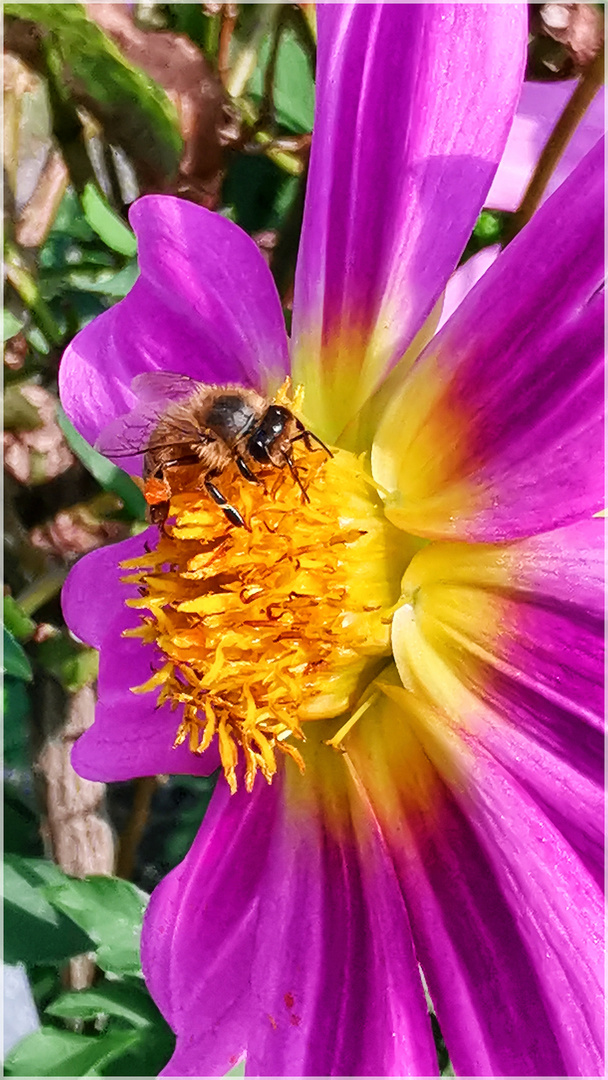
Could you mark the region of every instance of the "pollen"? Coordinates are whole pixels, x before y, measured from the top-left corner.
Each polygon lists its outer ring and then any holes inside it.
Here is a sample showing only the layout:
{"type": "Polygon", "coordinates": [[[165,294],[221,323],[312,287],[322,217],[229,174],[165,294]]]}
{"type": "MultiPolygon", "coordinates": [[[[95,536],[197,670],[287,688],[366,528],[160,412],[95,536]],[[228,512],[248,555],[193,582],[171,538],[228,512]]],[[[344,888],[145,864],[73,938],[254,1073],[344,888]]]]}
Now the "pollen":
{"type": "Polygon", "coordinates": [[[260,483],[250,483],[231,467],[221,473],[221,491],[243,516],[246,527],[234,527],[205,491],[182,491],[171,499],[168,519],[155,550],[121,565],[130,572],[123,580],[137,584],[139,596],[127,602],[141,613],[140,626],[126,632],[156,646],[158,660],[151,678],[132,692],[157,694],[157,701],[182,709],[174,745],[186,744],[195,755],[202,755],[215,740],[226,780],[234,793],[241,777],[250,792],[258,771],[271,783],[281,754],[305,769],[298,745],[304,738],[308,721],[344,715],[390,654],[390,616],[399,592],[399,534],[384,516],[381,500],[361,461],[348,451],[309,450],[300,443],[294,446],[294,462],[299,484],[289,470],[268,467],[258,470],[260,483]]]}

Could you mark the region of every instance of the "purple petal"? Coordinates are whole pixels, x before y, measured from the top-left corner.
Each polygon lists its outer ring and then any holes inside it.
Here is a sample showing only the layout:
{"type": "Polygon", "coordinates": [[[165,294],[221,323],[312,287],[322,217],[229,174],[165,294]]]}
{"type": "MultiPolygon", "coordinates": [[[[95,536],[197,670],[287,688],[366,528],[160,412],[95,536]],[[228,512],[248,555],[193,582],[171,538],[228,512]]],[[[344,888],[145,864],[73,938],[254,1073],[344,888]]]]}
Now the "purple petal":
{"type": "Polygon", "coordinates": [[[430,545],[413,560],[404,578],[404,591],[416,599],[394,617],[393,635],[395,658],[406,679],[412,674],[424,684],[424,693],[447,708],[448,699],[464,718],[471,709],[486,718],[474,733],[538,803],[599,881],[603,878],[603,521],[596,519],[507,546],[444,544],[430,545]],[[440,660],[446,661],[467,693],[448,683],[440,660]],[[418,662],[425,651],[430,657],[422,670],[418,662]]]}
{"type": "MultiPolygon", "coordinates": [[[[545,144],[576,85],[575,81],[560,82],[525,82],[516,116],[507,141],[506,147],[486,201],[487,206],[508,211],[515,211],[521,202],[545,144]]],[[[550,178],[543,196],[543,202],[560,185],[605,132],[604,95],[601,89],[583,116],[550,178]]]]}
{"type": "Polygon", "coordinates": [[[131,689],[147,681],[158,664],[158,657],[152,646],[143,644],[140,640],[121,636],[124,629],[137,626],[139,621],[137,613],[124,605],[127,599],[137,595],[137,587],[120,583],[120,577],[126,573],[118,567],[121,561],[143,552],[146,541],[158,535],[155,528],[128,540],[90,553],[76,564],[64,585],[62,603],[66,623],[75,635],[100,650],[100,664],[95,722],[77,741],[72,752],[72,765],[83,778],[105,782],[169,773],[208,775],[219,766],[219,757],[214,745],[201,756],[194,754],[184,745],[173,747],[180,721],[180,710],[172,712],[168,704],[156,709],[156,693],[134,694],[131,689]]]}
{"type": "Polygon", "coordinates": [[[236,382],[264,389],[277,384],[288,370],[287,343],[281,306],[270,271],[253,241],[233,223],[192,203],[166,196],[147,196],[132,206],[131,221],[138,237],[141,275],[128,296],[82,330],[67,349],[60,368],[60,389],[63,406],[78,430],[92,443],[109,421],[130,409],[136,401],[129,387],[133,378],[145,371],[162,370],[186,374],[204,383],[236,382]]]}
{"type": "Polygon", "coordinates": [[[227,784],[220,778],[197,837],[185,860],[155,889],[145,916],[142,938],[142,962],[147,984],[156,1002],[177,1035],[176,1051],[162,1075],[200,1076],[225,1074],[237,1061],[246,1046],[252,1017],[257,1013],[257,1003],[252,999],[250,981],[261,881],[266,869],[269,843],[277,808],[277,789],[258,782],[250,795],[242,787],[231,797],[227,784]]]}
{"type": "Polygon", "coordinates": [[[390,403],[379,426],[372,461],[375,477],[391,494],[387,504],[388,517],[401,527],[418,535],[492,541],[534,534],[591,516],[602,507],[603,247],[603,154],[599,143],[483,276],[419,358],[390,403]]]}
{"type": "Polygon", "coordinates": [[[423,698],[396,689],[403,712],[396,716],[393,702],[365,715],[347,741],[347,751],[368,793],[392,853],[408,908],[417,952],[456,1075],[543,1075],[602,1074],[601,939],[603,906],[598,888],[542,807],[520,784],[519,778],[497,762],[472,735],[457,739],[450,710],[425,704],[423,698]]]}
{"type": "Polygon", "coordinates": [[[125,619],[124,627],[137,624],[134,613],[125,607],[126,599],[137,597],[137,586],[122,583],[120,579],[127,574],[120,567],[119,563],[144,553],[146,544],[155,545],[158,537],[157,527],[152,527],[127,540],[95,550],[81,558],[72,568],[64,584],[61,597],[64,619],[71,632],[83,642],[99,649],[109,626],[123,612],[125,619]],[[126,620],[128,616],[131,620],[129,625],[126,620]]]}
{"type": "Polygon", "coordinates": [[[407,348],[435,304],[466,243],[502,153],[521,87],[527,22],[524,5],[423,4],[339,4],[319,6],[316,118],[294,301],[295,379],[307,385],[306,411],[313,426],[333,439],[407,348]]]}
{"type": "MultiPolygon", "coordinates": [[[[437,1075],[436,1059],[403,899],[385,848],[338,755],[322,745],[328,767],[317,770],[309,755],[307,775],[299,779],[290,761],[270,789],[257,782],[252,797],[240,792],[229,800],[221,781],[194,848],[184,863],[155,891],[144,926],[144,968],[153,996],[179,1036],[176,1053],[166,1071],[167,1075],[198,1075],[223,1070],[247,1048],[247,1075],[437,1075]]],[[[315,724],[314,740],[331,733],[315,724]]]]}
{"type": "Polygon", "coordinates": [[[497,244],[483,249],[471,257],[461,266],[456,270],[447,283],[441,315],[437,328],[437,333],[453,314],[473,287],[494,262],[500,253],[500,248],[497,244]]]}
{"type": "Polygon", "coordinates": [[[251,1030],[247,1061],[247,1075],[358,1076],[370,1075],[397,1076],[437,1075],[437,1063],[405,906],[389,853],[368,806],[346,771],[344,760],[320,742],[335,731],[335,725],[310,732],[309,741],[318,741],[316,755],[307,754],[307,772],[302,778],[287,764],[287,791],[273,835],[261,895],[252,973],[252,990],[259,1009],[251,1030]]]}

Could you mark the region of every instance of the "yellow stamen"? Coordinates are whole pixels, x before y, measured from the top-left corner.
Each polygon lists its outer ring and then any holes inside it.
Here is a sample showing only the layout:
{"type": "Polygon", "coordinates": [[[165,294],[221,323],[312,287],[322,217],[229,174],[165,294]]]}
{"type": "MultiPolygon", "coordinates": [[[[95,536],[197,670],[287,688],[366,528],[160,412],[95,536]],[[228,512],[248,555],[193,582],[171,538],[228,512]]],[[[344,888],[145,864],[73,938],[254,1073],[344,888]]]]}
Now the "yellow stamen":
{"type": "Polygon", "coordinates": [[[333,737],[326,741],[326,745],[330,746],[339,751],[344,753],[343,741],[346,736],[373,703],[377,700],[378,694],[374,692],[352,715],[333,737]]]}
{"type": "MultiPolygon", "coordinates": [[[[134,692],[159,691],[158,702],[184,708],[174,745],[187,744],[193,753],[202,755],[216,737],[226,781],[235,792],[241,751],[246,789],[250,791],[258,770],[270,784],[277,769],[277,752],[291,758],[303,770],[303,760],[293,741],[302,740],[304,722],[341,715],[357,701],[390,652],[390,615],[399,596],[400,577],[409,558],[403,538],[384,517],[381,500],[361,462],[352,454],[338,449],[330,459],[323,450],[308,450],[301,440],[293,446],[295,468],[308,497],[304,499],[288,468],[258,467],[259,484],[248,483],[232,465],[216,481],[225,497],[244,516],[248,529],[233,526],[204,490],[180,492],[172,497],[169,517],[156,549],[122,564],[140,594],[129,604],[141,613],[141,625],[125,633],[157,646],[160,670],[134,692]]],[[[329,742],[335,748],[371,702],[370,698],[329,742]]],[[[283,388],[275,399],[293,410],[296,406],[283,388]]]]}

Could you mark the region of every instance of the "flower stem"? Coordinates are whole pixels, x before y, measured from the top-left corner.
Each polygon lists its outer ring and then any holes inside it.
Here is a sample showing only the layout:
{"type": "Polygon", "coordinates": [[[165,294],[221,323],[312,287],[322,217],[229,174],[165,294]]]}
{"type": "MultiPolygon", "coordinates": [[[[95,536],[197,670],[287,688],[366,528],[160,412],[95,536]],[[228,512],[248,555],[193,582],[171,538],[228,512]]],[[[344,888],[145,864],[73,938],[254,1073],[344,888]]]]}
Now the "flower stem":
{"type": "Polygon", "coordinates": [[[559,118],[551,135],[543,150],[522,201],[519,207],[508,224],[503,235],[503,247],[510,242],[531,218],[538,207],[549,180],[576,128],[604,80],[604,51],[603,47],[582,74],[572,95],[559,118]]]}
{"type": "Polygon", "coordinates": [[[158,777],[145,777],[136,780],[133,803],[130,815],[125,828],[120,837],[117,856],[116,875],[130,881],[134,872],[135,860],[138,846],[148,821],[152,797],[158,785],[158,777]]]}

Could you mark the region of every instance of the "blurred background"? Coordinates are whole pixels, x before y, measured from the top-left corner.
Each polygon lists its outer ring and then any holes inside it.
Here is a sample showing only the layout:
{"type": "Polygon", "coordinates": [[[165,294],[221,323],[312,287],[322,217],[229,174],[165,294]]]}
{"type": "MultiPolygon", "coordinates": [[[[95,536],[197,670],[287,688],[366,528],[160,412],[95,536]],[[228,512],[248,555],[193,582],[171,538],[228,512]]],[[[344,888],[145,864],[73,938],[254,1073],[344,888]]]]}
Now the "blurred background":
{"type": "MultiPolygon", "coordinates": [[[[146,991],[139,967],[138,937],[147,894],[184,857],[213,793],[214,779],[158,777],[107,786],[81,781],[70,767],[71,744],[93,722],[97,655],[71,638],[60,615],[60,588],[72,564],[85,553],[145,528],[144,496],[132,480],[86,445],[59,408],[56,377],[62,352],[79,329],[126,294],[137,277],[136,241],[128,223],[129,205],[142,193],[177,194],[230,218],[251,234],[269,264],[289,319],[314,113],[316,22],[314,4],[6,3],[4,32],[4,648],[5,1046],[7,1075],[156,1075],[172,1054],[172,1036],[146,991]]],[[[530,5],[529,80],[555,82],[578,77],[596,54],[602,35],[602,5],[530,5]]],[[[509,214],[488,208],[480,217],[462,260],[499,241],[509,226],[509,214]]],[[[452,1074],[438,1027],[434,1023],[441,1071],[452,1074]]]]}

